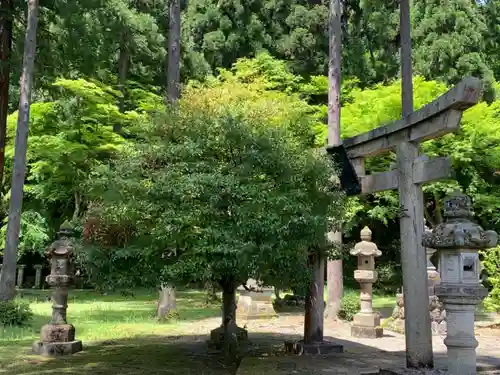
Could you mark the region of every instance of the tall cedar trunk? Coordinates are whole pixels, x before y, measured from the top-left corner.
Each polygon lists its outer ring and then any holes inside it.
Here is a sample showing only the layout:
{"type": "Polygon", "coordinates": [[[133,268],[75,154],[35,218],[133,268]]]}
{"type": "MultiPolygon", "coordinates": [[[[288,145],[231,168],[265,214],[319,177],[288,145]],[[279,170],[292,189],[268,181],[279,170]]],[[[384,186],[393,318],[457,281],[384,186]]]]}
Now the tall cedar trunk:
{"type": "MultiPolygon", "coordinates": [[[[125,112],[125,87],[129,69],[130,63],[130,53],[127,46],[127,33],[123,31],[119,50],[118,65],[118,88],[122,95],[118,101],[118,105],[120,112],[125,112]]],[[[121,127],[118,123],[113,125],[113,130],[118,133],[121,131],[121,127]]]]}
{"type": "MultiPolygon", "coordinates": [[[[167,87],[167,104],[175,105],[179,99],[180,93],[179,89],[180,73],[180,0],[170,0],[169,13],[169,25],[168,48],[167,87]]],[[[160,292],[160,300],[158,305],[160,306],[162,300],[168,299],[168,304],[175,306],[175,294],[164,295],[166,290],[173,290],[173,287],[169,285],[162,285],[162,289],[160,292]]],[[[160,318],[160,312],[162,312],[159,307],[157,316],[160,318]]]]}
{"type": "Polygon", "coordinates": [[[324,257],[316,250],[313,249],[309,257],[309,266],[313,271],[313,281],[309,284],[306,297],[305,306],[304,335],[304,343],[307,344],[319,343],[323,341],[323,332],[324,296],[324,257]]]}
{"type": "Polygon", "coordinates": [[[20,226],[23,198],[26,167],[27,139],[28,141],[30,107],[33,81],[34,66],[36,51],[36,42],[38,18],[38,0],[28,0],[28,18],[25,38],[22,74],[20,82],[20,92],[19,111],[17,125],[11,194],[7,230],[2,272],[0,276],[0,300],[12,300],[15,296],[15,279],[17,259],[17,250],[19,242],[20,226]]]}
{"type": "Polygon", "coordinates": [[[168,47],[167,79],[167,104],[175,105],[180,97],[180,45],[181,23],[181,19],[180,0],[170,0],[169,11],[169,24],[168,47]]]}
{"type": "Polygon", "coordinates": [[[0,0],[0,196],[3,192],[3,181],[5,158],[5,152],[8,110],[9,96],[10,62],[10,58],[12,45],[12,28],[13,6],[12,0],[0,0]]]}
{"type": "MultiPolygon", "coordinates": [[[[341,108],[340,103],[341,81],[341,15],[340,0],[330,0],[329,27],[329,58],[328,81],[328,146],[336,146],[341,144],[340,131],[340,112],[341,108]]],[[[336,319],[341,306],[341,302],[343,294],[343,279],[342,260],[332,260],[327,262],[327,278],[328,300],[326,316],[332,319],[336,319]]],[[[328,233],[328,240],[342,246],[342,231],[328,233]]]]}

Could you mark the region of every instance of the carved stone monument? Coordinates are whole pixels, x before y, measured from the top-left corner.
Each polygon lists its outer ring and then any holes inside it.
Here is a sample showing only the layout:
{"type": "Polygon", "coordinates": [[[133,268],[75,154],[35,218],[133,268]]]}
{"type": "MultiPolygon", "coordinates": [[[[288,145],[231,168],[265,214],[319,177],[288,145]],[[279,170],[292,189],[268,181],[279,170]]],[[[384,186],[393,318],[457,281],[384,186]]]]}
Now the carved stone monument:
{"type": "Polygon", "coordinates": [[[17,278],[16,287],[20,289],[22,289],[24,278],[24,270],[26,266],[21,264],[19,265],[17,265],[17,278]]]}
{"type": "Polygon", "coordinates": [[[248,290],[243,287],[238,288],[239,295],[236,313],[237,320],[241,322],[245,322],[250,320],[271,318],[278,317],[274,309],[272,301],[273,288],[265,287],[260,287],[255,280],[249,279],[246,284],[248,290]]]}
{"type": "Polygon", "coordinates": [[[351,329],[351,335],[355,337],[376,338],[383,336],[383,329],[380,325],[380,318],[379,314],[374,312],[372,306],[372,285],[377,279],[377,273],[375,269],[375,258],[382,255],[376,244],[372,242],[372,231],[366,226],[361,232],[361,239],[349,253],[358,258],[358,268],[354,273],[354,278],[360,283],[360,312],[355,315],[351,329]]]}
{"type": "Polygon", "coordinates": [[[33,346],[33,350],[36,354],[48,356],[57,356],[73,354],[82,350],[82,342],[75,339],[75,329],[72,324],[68,324],[66,319],[67,313],[68,287],[72,284],[73,280],[72,270],[70,260],[73,250],[71,239],[73,232],[71,225],[66,221],[61,226],[58,236],[59,238],[55,241],[47,248],[46,253],[50,258],[51,267],[51,271],[46,280],[53,290],[52,299],[54,303],[52,307],[52,318],[49,324],[43,326],[40,335],[40,341],[35,342],[33,346]]]}
{"type": "Polygon", "coordinates": [[[35,282],[34,287],[35,289],[39,289],[41,288],[42,278],[42,273],[43,265],[34,265],[35,271],[35,282]]]}
{"type": "MultiPolygon", "coordinates": [[[[431,328],[433,335],[439,335],[446,334],[446,313],[442,303],[435,294],[435,288],[440,282],[440,278],[439,273],[434,265],[431,261],[432,256],[436,253],[437,250],[430,247],[425,248],[427,260],[428,290],[429,292],[429,307],[431,323],[431,328]]],[[[426,226],[424,226],[425,230],[423,231],[429,235],[432,231],[426,226]]]]}
{"type": "Polygon", "coordinates": [[[469,375],[476,374],[476,354],[475,350],[478,344],[474,332],[474,318],[475,308],[487,296],[487,289],[480,284],[479,277],[480,264],[478,250],[496,247],[498,240],[498,234],[493,231],[485,231],[477,224],[472,221],[473,214],[471,200],[467,196],[458,192],[445,200],[444,209],[445,222],[435,227],[433,231],[424,235],[423,240],[423,246],[438,249],[440,260],[440,270],[441,283],[435,287],[435,293],[443,303],[447,314],[447,335],[443,342],[447,346],[448,358],[448,373],[455,375],[469,375]]]}

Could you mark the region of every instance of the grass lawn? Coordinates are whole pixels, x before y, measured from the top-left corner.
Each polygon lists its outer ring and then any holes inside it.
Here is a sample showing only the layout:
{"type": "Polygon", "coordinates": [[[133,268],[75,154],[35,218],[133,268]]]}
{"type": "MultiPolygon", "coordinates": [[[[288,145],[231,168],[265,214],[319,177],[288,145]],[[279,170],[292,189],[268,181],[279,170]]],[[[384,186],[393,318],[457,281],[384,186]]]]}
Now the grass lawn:
{"type": "MultiPolygon", "coordinates": [[[[220,312],[220,305],[206,305],[204,293],[196,291],[180,291],[177,296],[179,320],[171,323],[160,324],[154,320],[157,296],[157,292],[147,291],[135,291],[135,297],[124,297],[119,294],[103,296],[93,292],[72,290],[70,294],[68,313],[68,321],[76,326],[76,338],[83,341],[84,353],[59,359],[49,359],[31,354],[31,344],[39,338],[40,328],[49,321],[51,312],[51,302],[46,301],[49,291],[25,291],[22,300],[30,301],[35,317],[30,327],[0,328],[0,373],[21,375],[44,374],[91,374],[95,375],[158,374],[221,374],[220,370],[213,372],[209,360],[200,349],[198,357],[196,348],[183,349],[183,344],[179,337],[186,332],[193,332],[197,320],[218,316],[220,312]],[[186,357],[186,352],[191,352],[196,358],[186,357]]],[[[208,333],[206,329],[199,334],[204,336],[208,333]]],[[[204,341],[199,344],[205,352],[204,341]]]]}
{"type": "MultiPolygon", "coordinates": [[[[179,291],[177,295],[178,310],[180,317],[177,321],[161,324],[154,320],[157,298],[156,291],[138,290],[134,291],[134,297],[124,297],[118,293],[105,296],[95,292],[71,290],[68,311],[68,321],[76,326],[76,337],[84,343],[84,352],[68,357],[55,359],[31,355],[31,346],[39,337],[40,328],[50,320],[51,308],[52,303],[47,301],[50,291],[24,290],[20,299],[30,302],[35,318],[29,327],[18,327],[0,328],[0,374],[31,375],[37,374],[126,375],[172,374],[201,375],[230,374],[229,370],[220,367],[216,358],[207,352],[205,340],[212,327],[202,325],[201,319],[220,316],[220,304],[206,306],[204,292],[191,290],[179,291]]],[[[376,309],[393,309],[395,297],[374,297],[374,305],[376,309]]]]}

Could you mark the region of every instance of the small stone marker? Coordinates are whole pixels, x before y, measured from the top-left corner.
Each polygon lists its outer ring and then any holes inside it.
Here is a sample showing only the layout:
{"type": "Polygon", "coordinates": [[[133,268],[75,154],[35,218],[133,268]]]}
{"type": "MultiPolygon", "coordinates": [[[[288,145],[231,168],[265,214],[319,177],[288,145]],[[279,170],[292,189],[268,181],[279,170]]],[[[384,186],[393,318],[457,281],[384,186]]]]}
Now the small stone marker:
{"type": "Polygon", "coordinates": [[[239,295],[236,313],[237,321],[244,322],[251,320],[271,318],[277,317],[272,301],[273,289],[268,287],[259,287],[257,282],[255,280],[249,279],[246,284],[251,290],[248,290],[243,287],[238,288],[239,295]]]}
{"type": "Polygon", "coordinates": [[[19,265],[17,265],[17,283],[16,287],[20,289],[22,289],[24,277],[24,270],[26,266],[21,264],[19,265]]]}
{"type": "Polygon", "coordinates": [[[474,332],[474,316],[476,306],[488,295],[487,289],[480,284],[479,277],[480,265],[478,251],[495,247],[498,242],[498,234],[493,231],[484,231],[482,227],[472,221],[473,214],[471,201],[469,197],[458,192],[444,201],[444,214],[445,222],[436,226],[433,231],[424,235],[423,240],[423,246],[437,249],[440,257],[440,271],[441,283],[435,287],[435,293],[444,304],[446,310],[447,326],[447,335],[443,343],[447,346],[448,358],[448,373],[455,375],[471,375],[476,374],[476,354],[475,350],[478,345],[474,332]]]}
{"type": "Polygon", "coordinates": [[[375,258],[382,255],[376,244],[372,242],[372,231],[366,226],[361,232],[361,242],[358,242],[349,254],[358,257],[358,268],[354,273],[354,277],[360,284],[361,289],[360,294],[361,309],[359,313],[354,316],[354,320],[351,329],[351,335],[355,337],[372,338],[378,338],[383,336],[383,329],[380,325],[380,318],[379,314],[374,312],[372,306],[372,285],[377,279],[377,273],[375,270],[375,258]]]}
{"type": "Polygon", "coordinates": [[[43,265],[36,265],[34,266],[35,270],[35,282],[34,287],[35,289],[39,289],[41,288],[42,276],[42,271],[43,265]]]}
{"type": "Polygon", "coordinates": [[[46,280],[53,290],[52,300],[54,301],[52,308],[52,318],[49,324],[43,326],[40,335],[40,341],[35,342],[33,346],[33,352],[40,355],[49,356],[57,356],[73,354],[82,350],[82,342],[79,340],[75,340],[75,329],[73,325],[67,323],[67,311],[68,287],[73,283],[73,277],[71,270],[70,258],[73,251],[73,247],[71,243],[71,238],[73,235],[73,230],[70,223],[66,222],[61,225],[60,231],[58,233],[59,238],[50,245],[45,253],[50,257],[51,265],[51,271],[46,280]]]}

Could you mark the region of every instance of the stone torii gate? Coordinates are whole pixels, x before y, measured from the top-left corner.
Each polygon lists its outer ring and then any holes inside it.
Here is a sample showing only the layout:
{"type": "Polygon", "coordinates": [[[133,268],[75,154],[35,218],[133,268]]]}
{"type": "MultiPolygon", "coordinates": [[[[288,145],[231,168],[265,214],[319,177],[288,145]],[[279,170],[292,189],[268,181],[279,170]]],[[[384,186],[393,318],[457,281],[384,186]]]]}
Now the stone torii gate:
{"type": "MultiPolygon", "coordinates": [[[[458,130],[463,111],[477,103],[481,94],[482,83],[479,79],[468,77],[437,99],[404,118],[360,135],[343,140],[343,147],[358,176],[361,187],[361,194],[369,194],[389,190],[399,189],[401,210],[400,217],[401,255],[405,309],[405,321],[407,366],[416,368],[433,367],[432,340],[428,302],[426,254],[422,244],[423,225],[424,221],[422,184],[434,181],[452,178],[451,160],[447,157],[428,158],[424,155],[420,156],[408,151],[409,147],[399,147],[408,143],[417,145],[421,142],[439,137],[458,130]],[[364,159],[386,153],[396,148],[398,163],[396,170],[371,174],[367,174],[365,170],[364,159]]],[[[333,146],[326,150],[333,154],[338,154],[338,150],[333,146]]]]}

